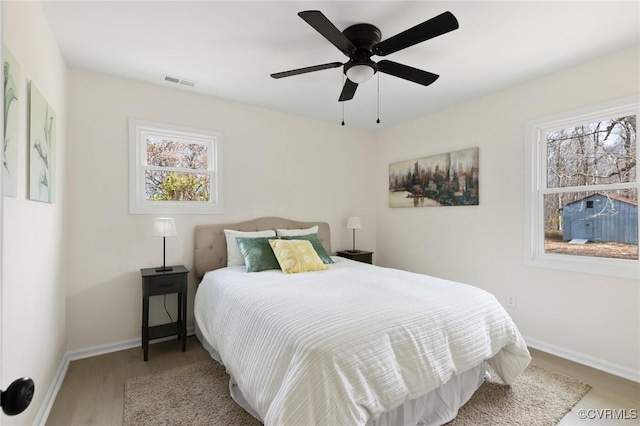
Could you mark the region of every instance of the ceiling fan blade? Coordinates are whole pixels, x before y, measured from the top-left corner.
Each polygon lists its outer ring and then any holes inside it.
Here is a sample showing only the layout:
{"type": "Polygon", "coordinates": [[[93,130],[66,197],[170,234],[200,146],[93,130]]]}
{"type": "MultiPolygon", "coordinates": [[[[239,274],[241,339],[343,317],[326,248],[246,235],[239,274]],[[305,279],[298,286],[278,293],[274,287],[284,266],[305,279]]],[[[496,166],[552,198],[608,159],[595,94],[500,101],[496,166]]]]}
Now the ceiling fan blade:
{"type": "Polygon", "coordinates": [[[439,75],[391,61],[386,60],[382,60],[377,63],[378,71],[384,73],[420,84],[426,86],[430,85],[438,79],[439,75]]]}
{"type": "Polygon", "coordinates": [[[372,48],[375,55],[384,56],[441,35],[459,28],[458,21],[452,13],[447,11],[435,17],[415,26],[381,42],[372,48]]]}
{"type": "Polygon", "coordinates": [[[271,78],[277,79],[307,73],[327,69],[336,68],[345,64],[338,62],[329,63],[292,70],[276,73],[271,74],[271,78]]]}
{"type": "Polygon", "coordinates": [[[352,80],[346,79],[344,86],[339,98],[339,102],[347,101],[353,99],[355,93],[358,86],[358,84],[351,81],[352,80]]]}
{"type": "Polygon", "coordinates": [[[355,52],[357,49],[346,36],[331,23],[321,11],[314,10],[298,12],[298,15],[330,42],[347,56],[350,56],[350,53],[355,52]]]}

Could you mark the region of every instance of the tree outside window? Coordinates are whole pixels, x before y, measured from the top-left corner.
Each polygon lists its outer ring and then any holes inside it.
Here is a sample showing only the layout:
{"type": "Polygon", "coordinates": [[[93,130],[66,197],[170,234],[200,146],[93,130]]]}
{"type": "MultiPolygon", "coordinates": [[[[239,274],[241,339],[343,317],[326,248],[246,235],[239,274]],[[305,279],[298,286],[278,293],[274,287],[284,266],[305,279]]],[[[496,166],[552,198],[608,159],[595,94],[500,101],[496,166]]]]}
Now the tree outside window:
{"type": "Polygon", "coordinates": [[[208,170],[208,146],[204,144],[176,141],[148,136],[146,142],[147,165],[145,172],[145,195],[147,200],[156,201],[210,201],[209,183],[211,179],[208,170]]]}

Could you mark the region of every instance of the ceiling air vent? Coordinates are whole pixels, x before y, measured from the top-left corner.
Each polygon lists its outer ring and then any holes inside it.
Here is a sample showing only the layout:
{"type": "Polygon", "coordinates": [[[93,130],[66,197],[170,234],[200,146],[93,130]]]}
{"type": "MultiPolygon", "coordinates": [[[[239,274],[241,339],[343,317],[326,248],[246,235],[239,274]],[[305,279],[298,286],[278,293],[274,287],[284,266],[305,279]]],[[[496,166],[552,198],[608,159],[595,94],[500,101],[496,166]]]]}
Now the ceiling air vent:
{"type": "Polygon", "coordinates": [[[163,80],[167,82],[184,85],[190,87],[194,87],[196,83],[197,82],[172,76],[164,74],[163,75],[163,80]]]}

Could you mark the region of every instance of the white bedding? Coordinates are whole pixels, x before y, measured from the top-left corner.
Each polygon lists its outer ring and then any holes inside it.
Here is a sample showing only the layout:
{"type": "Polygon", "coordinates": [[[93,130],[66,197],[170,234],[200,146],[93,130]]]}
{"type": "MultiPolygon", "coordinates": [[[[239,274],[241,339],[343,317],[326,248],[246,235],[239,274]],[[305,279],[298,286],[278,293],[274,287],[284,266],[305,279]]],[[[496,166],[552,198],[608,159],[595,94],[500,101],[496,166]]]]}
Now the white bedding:
{"type": "Polygon", "coordinates": [[[286,275],[277,270],[249,273],[242,267],[228,267],[207,273],[197,291],[194,308],[197,327],[202,335],[218,354],[246,400],[266,425],[360,425],[437,388],[454,376],[476,367],[486,359],[506,383],[511,383],[528,365],[530,357],[523,339],[512,320],[491,294],[471,286],[408,272],[368,265],[333,256],[335,263],[326,271],[286,275]]]}

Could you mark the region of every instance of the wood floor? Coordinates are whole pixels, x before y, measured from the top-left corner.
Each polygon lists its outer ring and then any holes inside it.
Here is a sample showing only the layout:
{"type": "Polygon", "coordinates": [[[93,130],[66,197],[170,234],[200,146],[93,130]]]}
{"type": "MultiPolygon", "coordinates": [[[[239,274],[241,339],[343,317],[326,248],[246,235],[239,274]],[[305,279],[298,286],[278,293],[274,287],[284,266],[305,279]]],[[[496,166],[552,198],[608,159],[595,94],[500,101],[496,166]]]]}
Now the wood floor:
{"type": "MultiPolygon", "coordinates": [[[[180,352],[179,342],[174,340],[150,345],[148,362],[144,362],[141,347],[71,362],[46,424],[63,426],[74,425],[119,425],[123,424],[124,398],[124,383],[129,378],[143,375],[209,359],[209,355],[194,337],[189,337],[187,341],[187,349],[185,353],[180,352]]],[[[593,389],[560,421],[559,426],[577,426],[640,425],[640,419],[610,419],[621,414],[631,417],[640,411],[640,385],[636,383],[532,349],[531,351],[535,364],[571,377],[577,378],[591,385],[593,389]],[[580,410],[584,410],[589,418],[582,420],[580,410]]]]}
{"type": "Polygon", "coordinates": [[[640,425],[640,384],[561,358],[530,348],[530,352],[535,364],[564,375],[576,378],[592,386],[592,388],[561,421],[559,426],[581,426],[640,425]]]}
{"type": "Polygon", "coordinates": [[[186,352],[180,352],[180,341],[172,340],[149,345],[149,358],[147,362],[143,361],[143,352],[141,347],[74,361],[71,362],[46,424],[59,426],[82,425],[122,425],[124,409],[124,384],[127,379],[169,369],[211,358],[194,336],[187,338],[186,352]]]}

